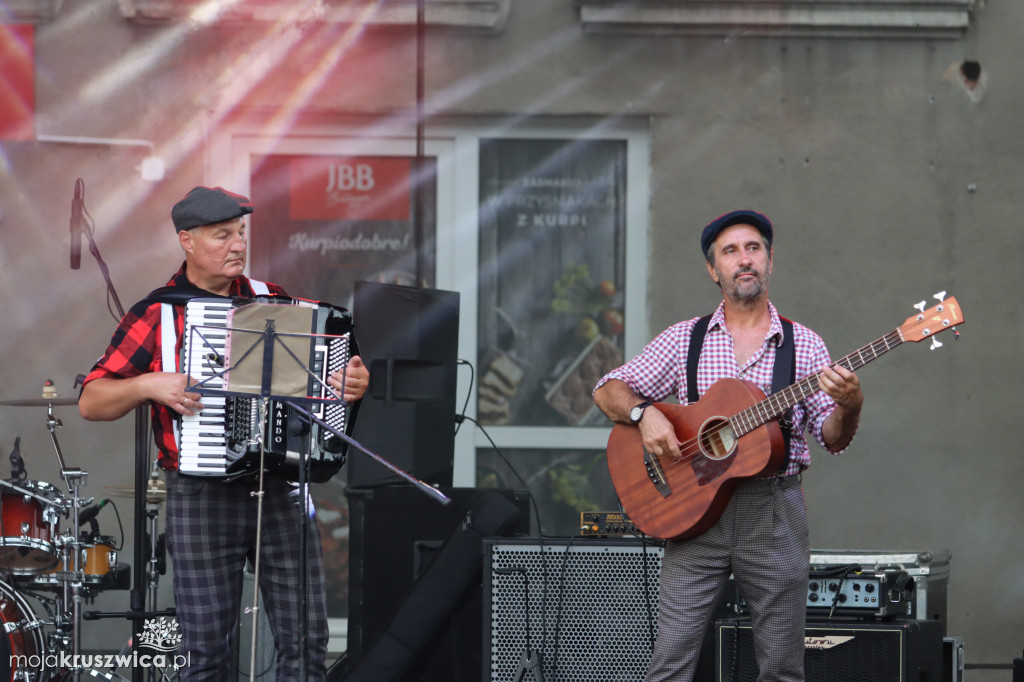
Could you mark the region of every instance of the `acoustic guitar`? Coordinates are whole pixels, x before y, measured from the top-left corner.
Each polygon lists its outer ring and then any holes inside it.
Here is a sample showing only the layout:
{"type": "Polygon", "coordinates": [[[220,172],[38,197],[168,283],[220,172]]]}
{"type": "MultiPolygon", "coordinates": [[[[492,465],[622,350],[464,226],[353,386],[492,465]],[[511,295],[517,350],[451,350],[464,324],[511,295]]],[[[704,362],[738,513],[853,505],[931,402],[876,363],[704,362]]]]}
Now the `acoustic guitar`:
{"type": "MultiPolygon", "coordinates": [[[[791,407],[819,390],[819,371],[769,396],[752,382],[728,377],[715,382],[698,402],[685,406],[661,403],[652,405],[670,419],[679,442],[682,458],[658,457],[644,449],[638,426],[615,424],[607,445],[608,464],[614,487],[630,520],[645,534],[662,539],[685,539],[699,535],[718,521],[740,479],[776,475],[787,455],[779,419],[791,407]]],[[[959,302],[941,292],[935,296],[941,303],[927,310],[923,301],[916,306],[920,311],[895,330],[833,363],[854,371],[907,341],[918,342],[964,322],[959,302]]],[[[943,345],[932,337],[932,350],[943,345]]]]}

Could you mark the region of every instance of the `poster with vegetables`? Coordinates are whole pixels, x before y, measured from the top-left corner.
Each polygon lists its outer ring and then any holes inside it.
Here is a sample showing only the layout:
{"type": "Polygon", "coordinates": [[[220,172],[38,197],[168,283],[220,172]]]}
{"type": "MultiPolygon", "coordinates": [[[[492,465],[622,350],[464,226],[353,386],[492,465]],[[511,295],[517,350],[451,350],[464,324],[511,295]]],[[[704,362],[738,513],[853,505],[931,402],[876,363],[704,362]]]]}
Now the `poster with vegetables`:
{"type": "Polygon", "coordinates": [[[480,142],[480,212],[478,418],[484,424],[523,426],[600,425],[604,421],[593,406],[591,391],[602,374],[622,363],[626,173],[626,143],[622,140],[488,139],[480,142]]]}

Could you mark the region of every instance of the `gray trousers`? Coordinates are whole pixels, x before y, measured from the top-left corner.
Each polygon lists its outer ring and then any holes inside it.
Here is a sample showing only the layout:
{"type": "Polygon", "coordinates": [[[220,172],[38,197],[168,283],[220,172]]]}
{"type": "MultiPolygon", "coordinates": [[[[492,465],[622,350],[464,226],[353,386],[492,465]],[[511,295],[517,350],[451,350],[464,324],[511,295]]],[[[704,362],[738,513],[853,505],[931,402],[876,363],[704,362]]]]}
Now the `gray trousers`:
{"type": "Polygon", "coordinates": [[[666,544],[660,582],[657,638],[645,681],[689,682],[693,678],[707,628],[732,572],[751,613],[755,653],[760,673],[757,682],[804,682],[803,660],[810,547],[806,509],[799,476],[741,481],[720,520],[705,533],[687,541],[671,541],[666,544]]]}
{"type": "MultiPolygon", "coordinates": [[[[182,633],[181,652],[189,661],[181,671],[181,681],[225,682],[230,668],[229,639],[240,613],[245,562],[255,560],[257,499],[251,494],[257,487],[255,482],[230,482],[184,475],[170,470],[167,474],[168,487],[166,533],[173,567],[173,584],[177,616],[182,633]]],[[[303,610],[298,552],[302,499],[298,488],[276,478],[266,478],[260,541],[260,589],[277,649],[277,681],[298,680],[303,649],[308,653],[308,681],[313,682],[324,679],[328,632],[322,550],[316,519],[310,520],[308,540],[308,642],[300,639],[303,610]]],[[[248,668],[249,642],[241,642],[244,667],[248,668]]]]}

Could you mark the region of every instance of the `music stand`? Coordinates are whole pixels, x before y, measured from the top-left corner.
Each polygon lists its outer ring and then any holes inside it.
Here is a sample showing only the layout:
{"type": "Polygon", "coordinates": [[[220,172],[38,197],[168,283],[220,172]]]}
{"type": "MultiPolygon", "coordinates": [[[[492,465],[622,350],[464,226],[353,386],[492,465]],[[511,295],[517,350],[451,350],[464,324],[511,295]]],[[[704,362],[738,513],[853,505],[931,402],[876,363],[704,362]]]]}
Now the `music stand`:
{"type": "MultiPolygon", "coordinates": [[[[323,339],[325,344],[335,336],[312,333],[315,305],[287,305],[255,302],[229,310],[226,327],[197,325],[189,330],[194,336],[186,346],[190,356],[197,351],[206,354],[202,359],[221,368],[202,381],[186,386],[186,390],[203,395],[234,397],[259,397],[263,402],[259,413],[265,419],[267,401],[273,400],[286,404],[409,482],[442,504],[450,504],[450,498],[364,447],[352,438],[318,418],[300,404],[346,404],[320,377],[309,369],[312,340],[323,339]],[[224,357],[220,355],[204,334],[205,329],[210,336],[227,334],[224,357]],[[275,352],[283,349],[283,362],[275,363],[275,352]],[[313,396],[311,388],[323,389],[325,397],[313,396]],[[221,389],[209,385],[215,378],[223,381],[221,389]]],[[[306,681],[308,661],[308,564],[307,550],[310,514],[307,468],[310,447],[298,451],[298,485],[303,495],[303,509],[299,542],[299,559],[301,606],[300,640],[301,644],[300,680],[306,681]]],[[[261,442],[257,515],[257,543],[254,571],[255,585],[250,672],[255,672],[256,621],[259,587],[259,563],[265,444],[261,442]]],[[[193,367],[190,357],[184,359],[183,366],[193,367]]]]}

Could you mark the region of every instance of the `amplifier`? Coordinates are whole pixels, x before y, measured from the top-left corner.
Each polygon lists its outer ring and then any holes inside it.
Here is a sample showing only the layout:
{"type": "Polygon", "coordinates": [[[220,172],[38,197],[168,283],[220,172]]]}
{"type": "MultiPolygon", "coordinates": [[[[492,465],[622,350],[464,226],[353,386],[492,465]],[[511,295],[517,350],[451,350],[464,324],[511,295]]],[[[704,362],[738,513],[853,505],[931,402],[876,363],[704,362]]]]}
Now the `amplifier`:
{"type": "Polygon", "coordinates": [[[910,598],[914,585],[906,571],[888,571],[884,572],[854,572],[835,575],[811,574],[806,603],[808,615],[821,615],[829,617],[836,615],[853,615],[872,616],[882,618],[913,617],[913,604],[910,598]]]}
{"type": "Polygon", "coordinates": [[[484,605],[483,680],[494,682],[545,680],[549,681],[608,682],[643,679],[657,632],[658,588],[663,552],[660,546],[646,545],[635,539],[513,538],[484,540],[484,605]],[[527,657],[540,668],[523,674],[527,657]]]}
{"type": "MultiPolygon", "coordinates": [[[[921,620],[936,620],[945,622],[947,617],[947,593],[951,555],[950,550],[922,551],[812,550],[810,558],[812,576],[824,572],[833,572],[844,567],[849,570],[843,572],[847,579],[856,578],[860,575],[885,575],[888,582],[904,577],[910,581],[899,586],[904,596],[893,595],[885,602],[880,602],[878,607],[886,612],[877,615],[890,617],[895,616],[921,620]],[[898,599],[905,600],[901,606],[898,599]]],[[[829,609],[821,609],[819,604],[809,603],[809,613],[827,613],[829,609]]],[[[895,586],[895,582],[889,582],[890,587],[895,586]]]]}
{"type": "MultiPolygon", "coordinates": [[[[943,624],[937,621],[904,620],[888,622],[853,621],[849,622],[808,622],[806,628],[804,661],[806,682],[920,682],[924,680],[945,680],[943,668],[943,624]]],[[[758,675],[750,621],[720,620],[716,622],[716,644],[715,681],[720,682],[752,682],[758,675]]]]}
{"type": "MultiPolygon", "coordinates": [[[[845,569],[839,572],[812,571],[808,582],[806,604],[808,616],[830,619],[836,616],[855,616],[887,619],[914,617],[913,597],[914,583],[905,571],[869,572],[857,572],[845,569]]],[[[749,608],[741,593],[736,601],[735,612],[743,617],[750,614],[749,608]]],[[[727,590],[734,593],[736,589],[734,578],[730,577],[727,590]]]]}
{"type": "Polygon", "coordinates": [[[593,511],[580,513],[580,536],[598,536],[602,537],[617,536],[631,536],[638,537],[643,534],[623,512],[593,511]]]}

